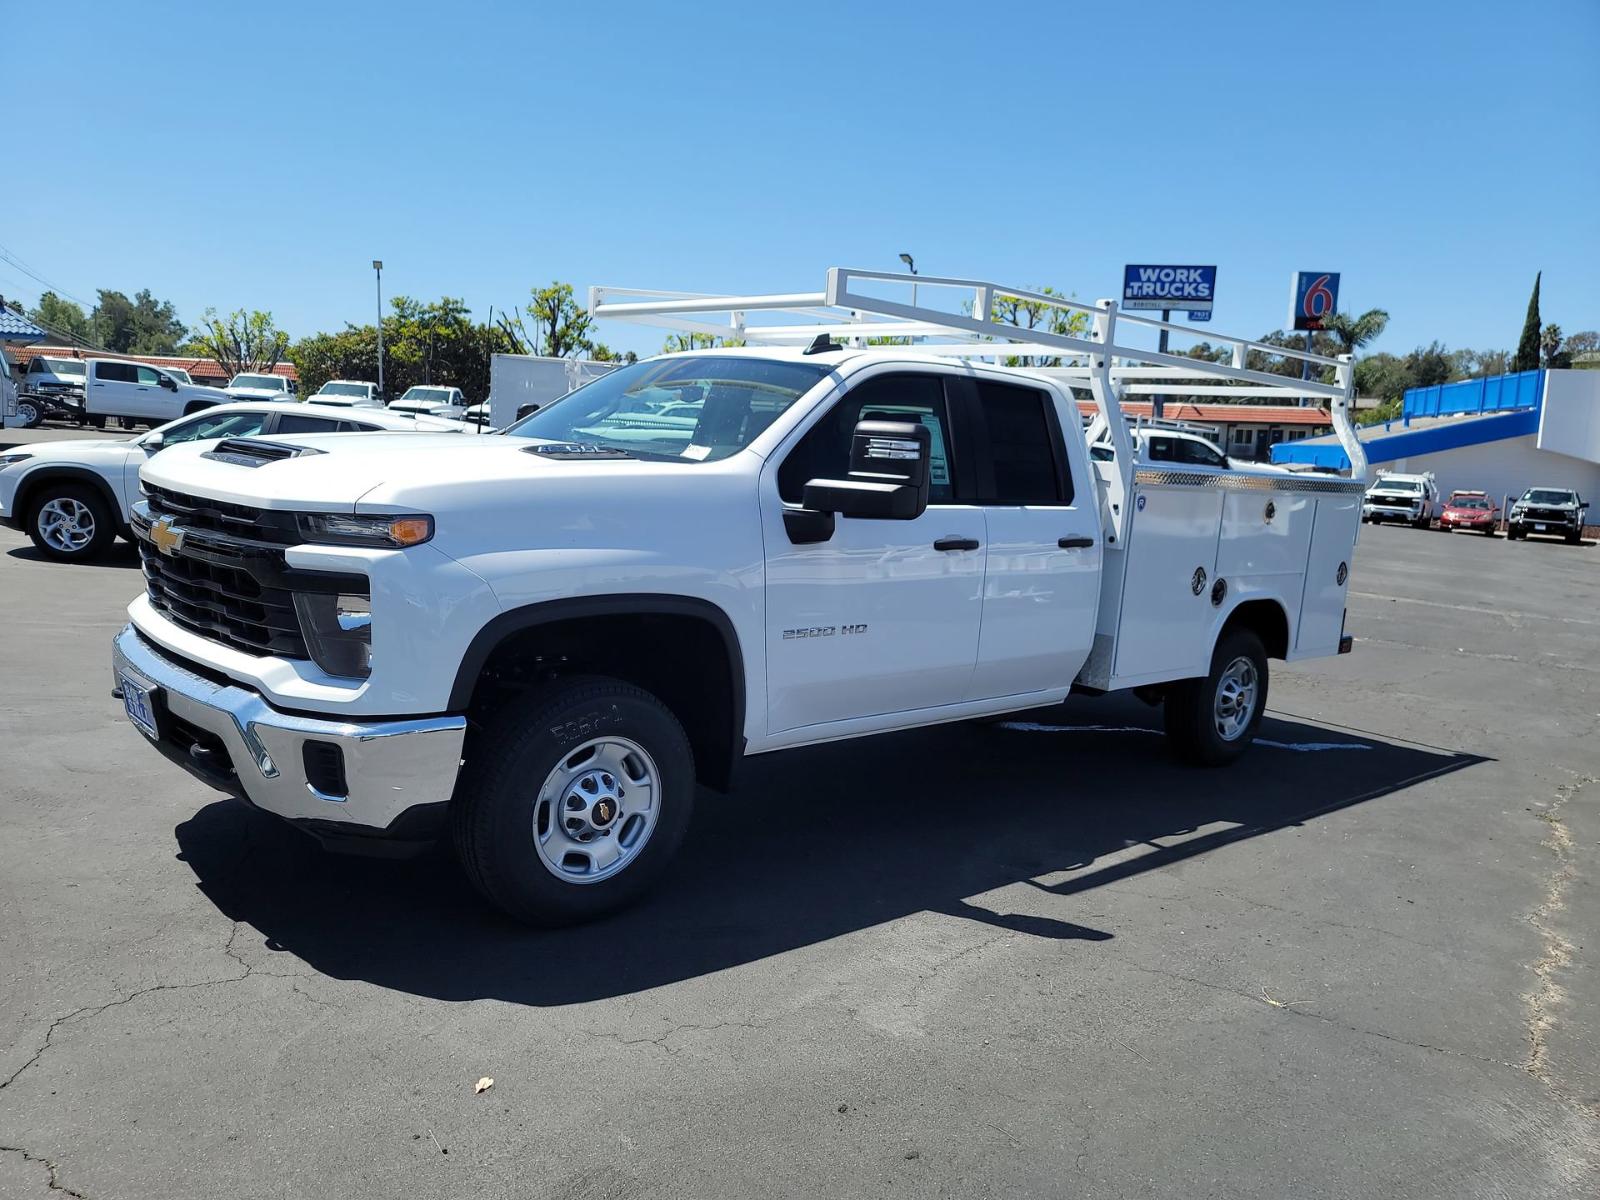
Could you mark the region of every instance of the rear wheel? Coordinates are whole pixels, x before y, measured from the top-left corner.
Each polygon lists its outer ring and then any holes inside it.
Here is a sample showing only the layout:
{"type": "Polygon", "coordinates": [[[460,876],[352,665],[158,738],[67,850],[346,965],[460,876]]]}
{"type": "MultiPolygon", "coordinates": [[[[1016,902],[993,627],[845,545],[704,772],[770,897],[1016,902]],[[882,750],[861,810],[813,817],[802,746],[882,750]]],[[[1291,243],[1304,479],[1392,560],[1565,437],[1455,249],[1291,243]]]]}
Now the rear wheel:
{"type": "Polygon", "coordinates": [[[34,545],[46,556],[57,561],[84,561],[100,556],[116,537],[116,525],[105,499],[92,488],[82,485],[49,485],[33,498],[27,528],[34,545]]]}
{"type": "Polygon", "coordinates": [[[595,918],[630,903],[657,880],[676,852],[690,823],[695,793],[693,753],[680,723],[656,697],[628,683],[603,677],[577,677],[558,681],[508,707],[488,725],[470,751],[453,806],[453,836],[458,856],[471,882],[488,901],[516,919],[538,925],[568,924],[595,918]]]}
{"type": "Polygon", "coordinates": [[[1236,629],[1223,635],[1215,648],[1207,677],[1182,681],[1168,690],[1165,702],[1165,730],[1174,752],[1183,760],[1202,766],[1222,766],[1236,759],[1253,741],[1265,709],[1268,681],[1268,660],[1261,639],[1248,629],[1236,629]]]}

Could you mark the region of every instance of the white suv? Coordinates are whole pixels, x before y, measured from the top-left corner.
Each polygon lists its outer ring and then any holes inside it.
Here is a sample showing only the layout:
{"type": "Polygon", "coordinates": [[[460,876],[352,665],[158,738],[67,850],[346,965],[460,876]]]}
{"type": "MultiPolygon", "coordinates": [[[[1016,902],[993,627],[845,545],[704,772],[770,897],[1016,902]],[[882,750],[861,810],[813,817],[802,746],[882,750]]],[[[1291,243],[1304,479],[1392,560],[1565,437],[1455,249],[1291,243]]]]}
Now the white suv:
{"type": "Polygon", "coordinates": [[[140,495],[139,470],[158,450],[184,442],[259,435],[395,431],[440,433],[463,430],[457,423],[363,411],[358,416],[347,410],[292,402],[219,405],[162,426],[134,439],[81,440],[31,444],[0,454],[0,523],[26,531],[42,555],[61,561],[84,561],[99,555],[119,533],[126,535],[131,507],[140,495]]]}
{"type": "Polygon", "coordinates": [[[1392,521],[1408,523],[1420,528],[1429,528],[1436,513],[1440,496],[1433,473],[1415,474],[1380,472],[1376,480],[1364,495],[1361,511],[1362,522],[1378,523],[1392,521]]]}
{"type": "Polygon", "coordinates": [[[365,381],[329,380],[309,399],[316,403],[342,406],[379,408],[383,407],[375,384],[365,381]]]}
{"type": "Polygon", "coordinates": [[[235,375],[226,388],[231,397],[241,400],[293,400],[296,391],[294,383],[285,376],[269,373],[241,373],[235,375]]]}

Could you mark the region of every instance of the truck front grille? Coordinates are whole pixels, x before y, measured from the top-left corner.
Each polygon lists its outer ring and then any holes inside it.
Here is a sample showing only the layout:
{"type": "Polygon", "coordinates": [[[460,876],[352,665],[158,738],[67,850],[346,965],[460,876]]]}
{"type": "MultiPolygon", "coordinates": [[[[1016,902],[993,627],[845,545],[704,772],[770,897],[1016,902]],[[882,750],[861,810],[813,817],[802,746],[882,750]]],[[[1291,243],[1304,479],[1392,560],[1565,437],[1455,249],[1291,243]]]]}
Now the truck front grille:
{"type": "Polygon", "coordinates": [[[304,570],[288,566],[285,549],[298,542],[295,514],[261,509],[145,485],[147,513],[136,509],[132,521],[151,605],[174,623],[198,635],[249,655],[310,659],[294,601],[295,592],[366,594],[369,584],[365,576],[304,570]],[[153,540],[152,525],[165,519],[164,534],[181,534],[181,540],[166,543],[166,553],[153,540]]]}
{"type": "MultiPolygon", "coordinates": [[[[139,546],[151,604],[182,627],[250,655],[308,658],[290,589],[263,585],[255,568],[269,564],[249,562],[247,555],[231,553],[207,540],[206,546],[193,545],[167,557],[142,539],[139,546]]],[[[280,551],[278,569],[282,571],[280,551]]]]}

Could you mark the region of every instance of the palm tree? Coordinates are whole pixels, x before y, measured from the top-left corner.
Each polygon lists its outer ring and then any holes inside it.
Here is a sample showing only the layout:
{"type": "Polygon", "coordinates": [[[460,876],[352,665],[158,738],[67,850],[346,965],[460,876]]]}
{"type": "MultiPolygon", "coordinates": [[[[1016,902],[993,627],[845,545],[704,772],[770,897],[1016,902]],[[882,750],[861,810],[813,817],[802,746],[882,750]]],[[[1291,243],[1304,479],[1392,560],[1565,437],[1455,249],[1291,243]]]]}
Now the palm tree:
{"type": "Polygon", "coordinates": [[[1322,331],[1334,339],[1339,345],[1339,353],[1354,355],[1358,349],[1371,342],[1382,334],[1390,317],[1386,310],[1373,308],[1358,316],[1339,314],[1324,318],[1322,331]]]}

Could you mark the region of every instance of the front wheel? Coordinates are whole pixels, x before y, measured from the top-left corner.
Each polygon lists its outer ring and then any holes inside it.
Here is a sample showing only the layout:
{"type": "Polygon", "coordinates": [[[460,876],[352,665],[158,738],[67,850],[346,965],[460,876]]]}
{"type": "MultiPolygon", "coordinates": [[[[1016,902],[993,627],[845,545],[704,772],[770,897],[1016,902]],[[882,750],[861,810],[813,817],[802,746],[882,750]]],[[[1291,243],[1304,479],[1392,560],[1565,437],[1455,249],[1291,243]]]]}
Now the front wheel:
{"type": "Polygon", "coordinates": [[[41,406],[36,402],[26,397],[20,397],[17,404],[17,416],[21,423],[23,428],[32,429],[37,427],[42,423],[44,412],[41,406]]]}
{"type": "Polygon", "coordinates": [[[116,526],[104,497],[90,487],[69,484],[49,486],[33,499],[27,526],[28,533],[35,546],[47,557],[59,561],[85,561],[98,557],[116,537],[116,526]]]}
{"type": "Polygon", "coordinates": [[[1265,710],[1268,684],[1268,662],[1264,646],[1256,634],[1243,628],[1226,633],[1217,643],[1207,677],[1181,681],[1168,690],[1165,702],[1165,731],[1176,756],[1195,765],[1222,766],[1238,758],[1253,741],[1265,710]]]}
{"type": "Polygon", "coordinates": [[[656,881],[674,856],[689,826],[696,788],[692,748],[678,720],[656,697],[633,685],[600,676],[559,680],[509,706],[490,723],[470,750],[453,805],[452,832],[457,854],[472,884],[489,902],[516,919],[536,925],[563,925],[589,920],[628,905],[656,881]]]}

